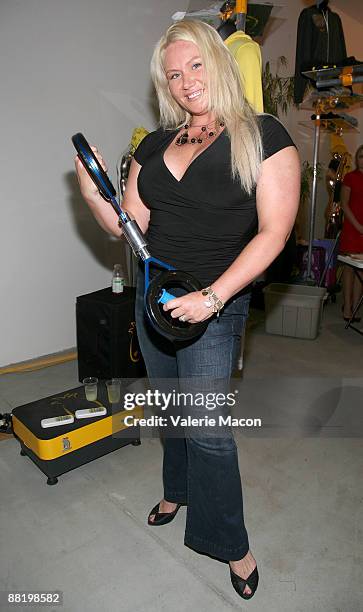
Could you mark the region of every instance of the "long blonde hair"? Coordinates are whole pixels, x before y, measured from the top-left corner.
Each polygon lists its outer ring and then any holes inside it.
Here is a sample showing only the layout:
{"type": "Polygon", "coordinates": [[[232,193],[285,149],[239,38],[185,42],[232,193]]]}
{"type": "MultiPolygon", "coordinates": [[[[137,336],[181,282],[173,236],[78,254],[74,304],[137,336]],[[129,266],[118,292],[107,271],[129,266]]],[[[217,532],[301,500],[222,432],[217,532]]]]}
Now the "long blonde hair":
{"type": "Polygon", "coordinates": [[[255,113],[245,98],[241,79],[237,63],[214,28],[200,21],[192,20],[186,20],[175,23],[169,28],[156,45],[151,62],[151,74],[158,98],[160,111],[160,125],[165,129],[174,129],[190,121],[190,116],[171,96],[164,68],[164,56],[167,45],[180,40],[194,43],[198,47],[207,77],[209,103],[207,108],[214,112],[218,121],[223,121],[231,142],[231,157],[232,175],[234,179],[239,178],[243,188],[247,193],[251,193],[257,181],[263,154],[262,140],[255,113]]]}

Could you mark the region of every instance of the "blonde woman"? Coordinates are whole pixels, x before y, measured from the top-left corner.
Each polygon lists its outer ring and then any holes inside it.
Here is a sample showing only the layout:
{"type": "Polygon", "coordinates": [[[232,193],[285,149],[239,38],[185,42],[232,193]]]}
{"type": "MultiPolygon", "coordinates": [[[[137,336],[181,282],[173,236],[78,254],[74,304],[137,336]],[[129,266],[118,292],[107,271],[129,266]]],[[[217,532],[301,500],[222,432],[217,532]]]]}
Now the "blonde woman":
{"type": "MultiPolygon", "coordinates": [[[[181,392],[217,391],[226,395],[242,331],[247,319],[251,282],[264,271],[282,250],[293,226],[299,202],[300,166],[296,149],[282,125],[271,116],[256,116],[245,99],[237,65],[214,28],[197,21],[182,21],[171,26],[156,46],[151,63],[151,71],[160,107],[160,128],[146,137],[137,149],[131,167],[123,205],[136,219],[147,236],[152,255],[194,275],[207,290],[208,299],[199,290],[173,299],[163,306],[172,317],[193,323],[208,320],[209,324],[203,335],[187,343],[172,343],[157,333],[145,319],[143,304],[143,274],[140,268],[136,307],[137,331],[150,382],[169,379],[172,386],[176,380],[181,392]]],[[[238,594],[246,600],[252,597],[259,582],[256,562],[250,550],[243,514],[242,493],[236,446],[231,430],[193,432],[192,426],[184,437],[174,435],[164,437],[163,479],[164,497],[149,513],[148,525],[160,526],[172,521],[182,504],[187,506],[185,544],[198,551],[229,562],[231,582],[238,594]]],[[[76,166],[83,195],[101,226],[117,236],[122,235],[113,209],[101,199],[78,160],[76,166]]]]}

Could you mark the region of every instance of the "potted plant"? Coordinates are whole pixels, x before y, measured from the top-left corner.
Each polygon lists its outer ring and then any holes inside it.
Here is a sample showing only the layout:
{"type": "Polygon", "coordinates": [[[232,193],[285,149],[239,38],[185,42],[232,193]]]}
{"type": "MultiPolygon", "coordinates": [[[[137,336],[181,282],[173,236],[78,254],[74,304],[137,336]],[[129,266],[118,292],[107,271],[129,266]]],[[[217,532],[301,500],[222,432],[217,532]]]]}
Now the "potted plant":
{"type": "Polygon", "coordinates": [[[283,77],[278,74],[281,67],[286,67],[288,63],[285,56],[280,56],[277,60],[276,72],[273,74],[271,70],[271,66],[269,61],[267,61],[262,73],[262,79],[264,106],[264,111],[277,117],[279,117],[279,111],[286,115],[289,106],[294,103],[294,97],[293,93],[294,83],[294,77],[283,77]]]}

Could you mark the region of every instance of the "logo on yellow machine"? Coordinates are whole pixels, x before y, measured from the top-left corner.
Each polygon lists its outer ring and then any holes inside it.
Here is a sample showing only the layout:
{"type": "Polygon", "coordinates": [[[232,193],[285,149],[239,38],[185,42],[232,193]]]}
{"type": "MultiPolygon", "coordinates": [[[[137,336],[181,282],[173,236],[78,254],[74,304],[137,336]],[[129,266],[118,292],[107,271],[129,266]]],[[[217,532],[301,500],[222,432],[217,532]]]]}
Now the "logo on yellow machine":
{"type": "Polygon", "coordinates": [[[69,438],[66,437],[62,439],[62,443],[63,451],[66,451],[71,450],[71,444],[69,438]]]}

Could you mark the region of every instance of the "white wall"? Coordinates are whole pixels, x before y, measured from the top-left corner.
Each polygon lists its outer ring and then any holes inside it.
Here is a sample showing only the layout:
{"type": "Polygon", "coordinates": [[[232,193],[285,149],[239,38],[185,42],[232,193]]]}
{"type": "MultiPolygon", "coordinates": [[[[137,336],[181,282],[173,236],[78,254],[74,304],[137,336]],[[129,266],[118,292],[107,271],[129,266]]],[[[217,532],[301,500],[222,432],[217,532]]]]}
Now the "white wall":
{"type": "Polygon", "coordinates": [[[1,89],[0,104],[1,130],[0,165],[1,238],[0,243],[1,287],[0,314],[0,366],[75,346],[75,297],[104,287],[110,283],[112,264],[123,260],[121,243],[110,240],[93,219],[79,195],[73,167],[74,150],[69,138],[79,130],[102,150],[109,164],[114,181],[116,160],[129,143],[133,128],[140,124],[151,130],[155,125],[155,116],[152,111],[149,64],[152,48],[167,26],[173,12],[186,9],[184,0],[2,0],[0,8],[0,41],[1,89]]]}
{"type": "MultiPolygon", "coordinates": [[[[110,240],[98,227],[80,198],[73,169],[74,150],[70,140],[72,134],[80,130],[103,151],[115,182],[115,165],[118,157],[128,144],[133,128],[140,124],[151,130],[155,125],[155,116],[151,108],[152,96],[149,75],[149,61],[153,46],[164,30],[175,10],[185,10],[188,3],[183,0],[2,0],[0,8],[0,40],[1,92],[0,101],[1,135],[0,157],[1,177],[0,185],[1,223],[0,257],[2,290],[0,305],[0,366],[63,350],[75,346],[75,297],[107,286],[110,281],[112,263],[123,261],[121,244],[110,240]]],[[[300,0],[282,0],[280,8],[268,27],[262,49],[264,59],[272,61],[284,54],[289,60],[288,74],[294,73],[297,19],[303,7],[313,3],[300,0]]],[[[331,8],[341,15],[349,54],[361,57],[361,26],[356,20],[356,0],[331,0],[331,8]]],[[[312,134],[297,124],[310,113],[292,110],[284,120],[300,149],[302,159],[312,159],[312,134]]],[[[321,147],[323,161],[329,159],[328,141],[323,139],[321,147]]],[[[360,135],[352,138],[352,150],[363,139],[360,135]]]]}

